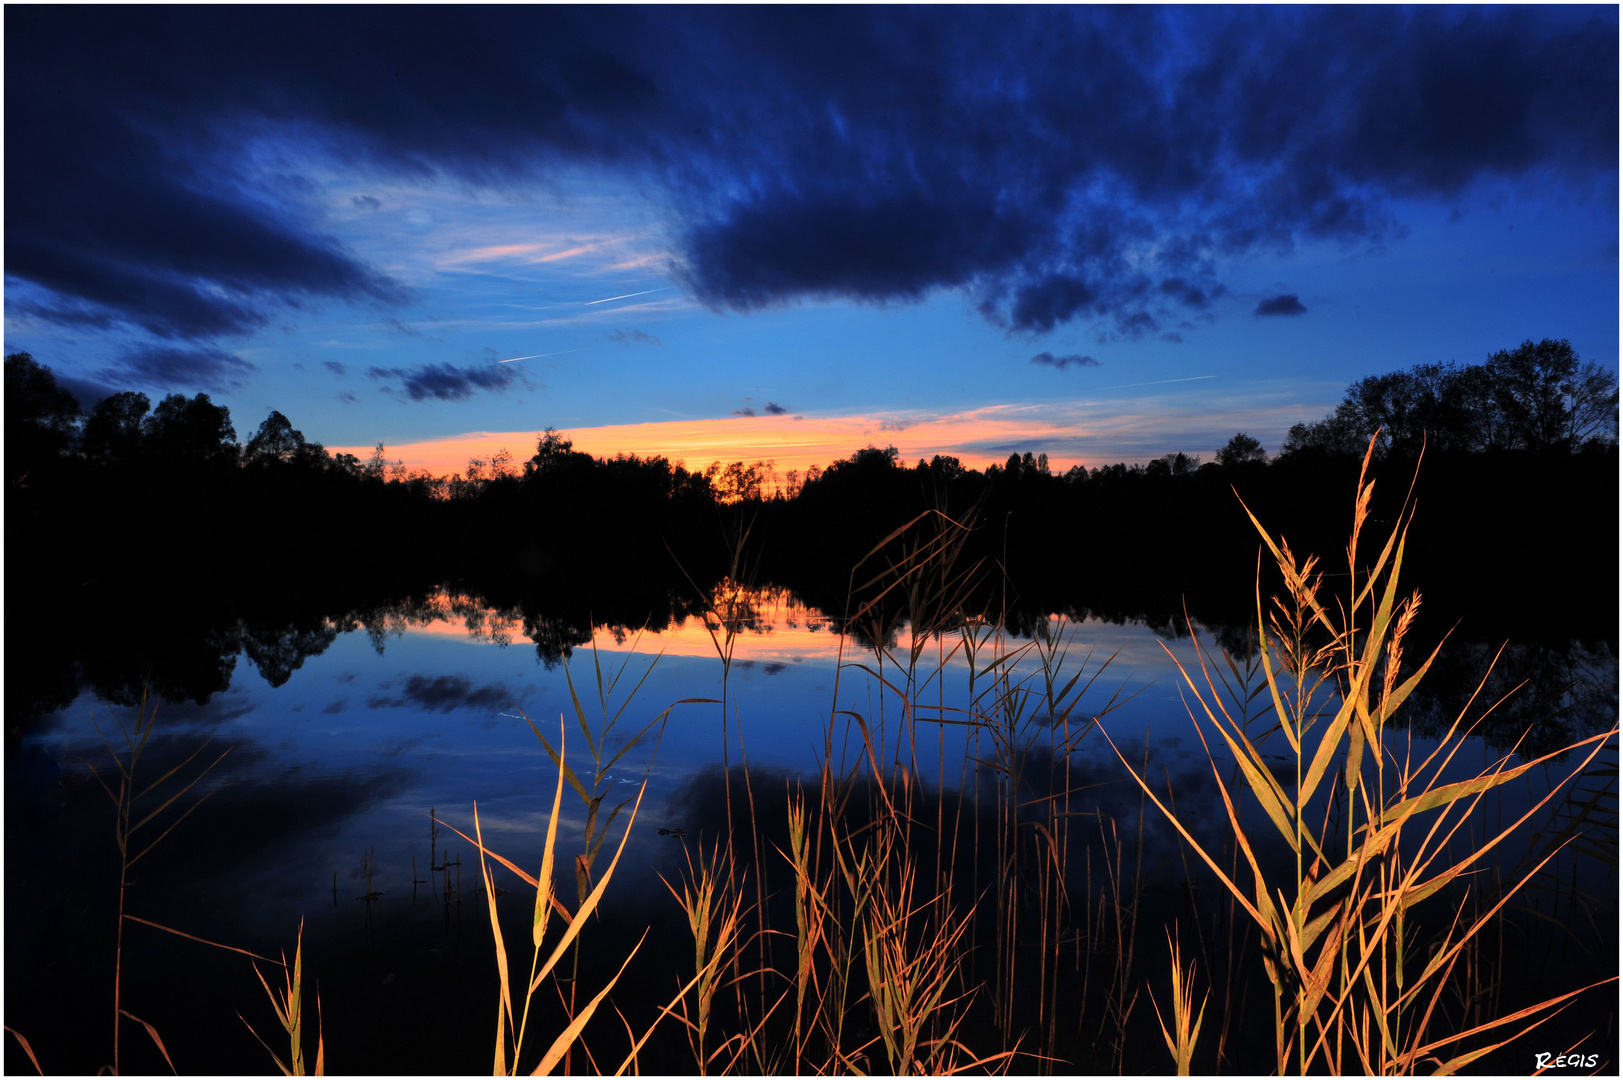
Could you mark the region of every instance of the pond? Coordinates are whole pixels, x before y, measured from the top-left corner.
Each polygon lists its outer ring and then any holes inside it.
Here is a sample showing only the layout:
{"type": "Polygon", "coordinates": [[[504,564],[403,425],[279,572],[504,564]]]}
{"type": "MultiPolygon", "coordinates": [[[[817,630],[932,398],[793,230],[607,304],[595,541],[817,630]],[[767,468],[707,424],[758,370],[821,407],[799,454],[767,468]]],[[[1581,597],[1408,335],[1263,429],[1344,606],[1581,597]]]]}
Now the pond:
{"type": "MultiPolygon", "coordinates": [[[[1052,617],[1020,636],[977,623],[914,639],[905,621],[893,621],[882,644],[781,589],[738,590],[723,581],[702,611],[653,630],[599,625],[560,640],[547,616],[446,589],[276,635],[218,631],[217,688],[150,700],[154,717],[133,784],[161,783],[136,815],[182,791],[130,851],[162,838],[130,871],[127,912],[191,936],[272,957],[292,952],[301,924],[307,987],[319,988],[327,1067],[334,1072],[474,1073],[488,1067],[498,990],[488,906],[493,899],[515,957],[525,953],[534,891],[500,868],[486,897],[473,834],[535,874],[559,774],[541,737],[558,746],[598,812],[566,786],[559,825],[558,895],[578,907],[573,861],[588,829],[607,838],[584,870],[590,884],[613,872],[579,960],[580,1007],[637,950],[612,999],[632,1029],[646,1030],[695,970],[694,942],[676,894],[729,840],[755,854],[735,877],[748,935],[740,951],[771,977],[741,967],[716,1014],[759,1020],[794,981],[795,926],[786,805],[835,776],[906,775],[913,835],[937,879],[966,897],[958,956],[973,957],[979,1000],[958,1036],[968,1045],[1020,1044],[1013,1072],[1171,1068],[1143,987],[1166,1009],[1166,926],[1182,919],[1185,953],[1200,952],[1202,987],[1229,973],[1201,1052],[1229,1072],[1267,1064],[1271,1039],[1259,961],[1217,883],[1133,779],[1125,759],[1213,855],[1234,859],[1218,780],[1237,790],[1233,755],[1215,738],[1184,672],[1260,740],[1268,727],[1266,684],[1242,628],[1162,633],[1138,623],[1052,617]],[[1057,873],[1032,870],[1044,834],[1057,873]]],[[[7,1023],[27,1036],[47,1071],[93,1072],[110,1062],[117,889],[112,747],[144,716],[139,702],[111,703],[89,688],[12,739],[7,756],[7,1023]]],[[[249,1024],[284,1056],[287,1046],[247,958],[143,924],[125,925],[121,1006],[156,1029],[180,1072],[273,1071],[249,1024]]],[[[1582,841],[1546,867],[1523,903],[1547,966],[1534,982],[1560,993],[1616,972],[1616,739],[1554,800],[1491,863],[1507,876],[1544,833],[1574,818],[1582,841]]],[[[1493,684],[1528,683],[1450,762],[1445,780],[1494,763],[1531,724],[1514,763],[1615,726],[1618,670],[1606,644],[1507,653],[1493,684]]],[[[1437,694],[1415,697],[1413,729],[1388,735],[1423,757],[1491,657],[1481,646],[1458,646],[1436,664],[1437,694]]],[[[1508,826],[1585,759],[1586,747],[1493,791],[1483,828],[1508,826]]],[[[628,1043],[621,1020],[604,1008],[570,1068],[614,1072],[628,1043]]],[[[673,1018],[644,1047],[644,1072],[696,1071],[687,1036],[673,1018]]],[[[1615,1023],[1616,989],[1593,990],[1550,1037],[1615,1023]]],[[[867,1006],[850,1009],[852,1055],[840,1068],[885,1067],[867,1006]]],[[[124,1072],[165,1068],[143,1027],[120,1028],[124,1072]]],[[[1264,757],[1285,783],[1294,767],[1276,731],[1264,757]]],[[[1248,794],[1240,818],[1253,837],[1271,828],[1248,794]]],[[[1489,986],[1525,972],[1483,953],[1489,986]]],[[[537,994],[550,1023],[567,981],[537,994]]],[[[1472,1002],[1521,1000],[1475,990],[1472,1002]]],[[[7,1068],[29,1068],[9,1042],[7,1068]]]]}

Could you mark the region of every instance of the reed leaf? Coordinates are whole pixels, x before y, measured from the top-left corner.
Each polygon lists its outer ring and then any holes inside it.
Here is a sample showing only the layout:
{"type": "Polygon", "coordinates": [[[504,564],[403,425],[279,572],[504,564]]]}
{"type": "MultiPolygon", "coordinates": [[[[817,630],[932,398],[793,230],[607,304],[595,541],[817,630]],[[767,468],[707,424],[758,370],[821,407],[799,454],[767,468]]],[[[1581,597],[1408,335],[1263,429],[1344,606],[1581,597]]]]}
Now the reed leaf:
{"type": "Polygon", "coordinates": [[[18,1041],[38,1073],[44,1075],[43,1070],[27,1038],[7,1025],[4,1030],[11,1033],[18,1041]]]}
{"type": "Polygon", "coordinates": [[[121,1015],[140,1024],[144,1029],[156,1046],[174,1074],[179,1075],[159,1033],[153,1025],[124,1009],[120,1009],[121,1015]]]}
{"type": "Polygon", "coordinates": [[[535,1076],[550,1075],[553,1069],[582,1031],[594,1014],[598,1006],[613,988],[646,938],[646,930],[616,973],[557,1037],[530,1075],[535,1076]]]}

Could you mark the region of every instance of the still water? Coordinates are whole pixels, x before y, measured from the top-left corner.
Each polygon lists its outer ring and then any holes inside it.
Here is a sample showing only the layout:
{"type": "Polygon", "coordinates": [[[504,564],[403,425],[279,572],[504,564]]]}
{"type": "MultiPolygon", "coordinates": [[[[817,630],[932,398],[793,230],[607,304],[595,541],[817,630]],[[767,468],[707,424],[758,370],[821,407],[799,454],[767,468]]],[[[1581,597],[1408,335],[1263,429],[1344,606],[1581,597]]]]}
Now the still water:
{"type": "MultiPolygon", "coordinates": [[[[602,922],[605,936],[657,927],[644,979],[666,978],[659,949],[680,957],[685,926],[665,884],[724,828],[722,766],[747,766],[750,798],[779,809],[791,784],[814,781],[826,752],[839,770],[861,759],[865,724],[881,758],[908,762],[924,785],[946,792],[985,785],[990,744],[957,721],[996,684],[1016,690],[1006,720],[1024,747],[1040,755],[1072,739],[1069,773],[1093,787],[1094,820],[1149,836],[1146,861],[1165,865],[1177,844],[1161,820],[1146,813],[1111,744],[1204,822],[1203,837],[1222,825],[1206,753],[1190,721],[1191,696],[1178,664],[1200,681],[1203,654],[1221,697],[1245,672],[1226,668],[1211,633],[1166,637],[1143,625],[1051,619],[1041,641],[975,630],[913,644],[905,625],[878,651],[780,590],[749,593],[732,631],[698,616],[652,632],[600,626],[564,660],[531,643],[524,616],[443,591],[405,612],[382,613],[277,663],[236,662],[227,688],[200,702],[160,702],[138,781],[157,778],[207,743],[182,778],[229,750],[174,810],[211,793],[133,873],[130,912],[200,937],[270,955],[289,950],[304,919],[306,966],[322,989],[329,1066],[333,1071],[470,1072],[486,1069],[495,986],[476,855],[451,827],[472,834],[475,806],[487,845],[534,871],[557,773],[530,724],[557,743],[582,779],[608,792],[603,812],[647,786],[602,922]],[[1056,718],[1050,698],[1078,674],[1084,691],[1056,718]],[[909,725],[902,698],[919,703],[909,725]]],[[[137,713],[86,693],[30,729],[7,755],[7,1023],[29,1035],[47,1071],[93,1072],[109,1058],[116,855],[112,805],[91,770],[109,776],[106,745],[137,713]]],[[[272,1064],[242,1023],[275,1027],[247,959],[141,927],[126,942],[125,1006],[161,1031],[180,1071],[260,1071],[272,1064]]],[[[1588,734],[1616,722],[1616,663],[1604,645],[1567,656],[1561,706],[1588,734]]],[[[586,820],[578,799],[565,798],[561,850],[571,850],[586,820]]],[[[126,1053],[143,1069],[162,1066],[138,1030],[125,1026],[126,1053]]],[[[1474,739],[1460,764],[1478,768],[1504,751],[1493,739],[1474,739]]],[[[1532,780],[1506,797],[1512,813],[1537,794],[1532,780]]],[[[1615,909],[1616,873],[1592,883],[1615,909]]],[[[8,1045],[7,1067],[27,1068],[8,1045]]]]}

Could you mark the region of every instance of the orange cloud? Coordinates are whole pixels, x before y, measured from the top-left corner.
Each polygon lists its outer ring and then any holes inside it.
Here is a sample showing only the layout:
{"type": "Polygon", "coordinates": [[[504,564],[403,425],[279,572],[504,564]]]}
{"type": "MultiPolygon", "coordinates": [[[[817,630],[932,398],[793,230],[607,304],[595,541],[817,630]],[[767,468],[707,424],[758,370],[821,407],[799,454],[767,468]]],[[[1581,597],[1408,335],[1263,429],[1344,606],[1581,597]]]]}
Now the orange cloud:
{"type": "MultiPolygon", "coordinates": [[[[1222,404],[1195,398],[1183,409],[1161,398],[1152,402],[999,404],[953,413],[899,412],[841,416],[772,416],[699,419],[571,428],[563,432],[579,451],[602,457],[629,454],[665,457],[697,470],[715,461],[772,461],[779,474],[829,464],[869,445],[895,446],[906,465],[939,454],[953,455],[973,469],[1001,463],[1012,453],[1048,453],[1051,470],[1148,459],[1176,449],[1209,455],[1239,429],[1266,439],[1303,416],[1302,406],[1273,403],[1222,404]]],[[[534,453],[536,431],[475,432],[385,448],[388,458],[440,475],[463,471],[470,458],[488,459],[498,448],[508,449],[519,464],[534,453]]],[[[371,447],[332,447],[366,459],[371,447]]]]}
{"type": "MultiPolygon", "coordinates": [[[[992,409],[972,413],[918,420],[868,416],[793,419],[787,416],[686,420],[576,428],[566,431],[576,450],[607,458],[619,454],[660,455],[698,469],[714,461],[771,460],[779,472],[825,466],[868,445],[895,445],[907,463],[939,453],[958,455],[968,466],[980,468],[1008,457],[1006,452],[976,452],[967,445],[1007,435],[1021,440],[1075,432],[986,414],[992,409]]],[[[523,432],[477,432],[385,448],[388,458],[438,474],[463,471],[470,457],[488,458],[496,449],[506,447],[520,462],[533,454],[537,433],[523,432]]],[[[364,458],[372,452],[368,447],[333,447],[364,458]]]]}

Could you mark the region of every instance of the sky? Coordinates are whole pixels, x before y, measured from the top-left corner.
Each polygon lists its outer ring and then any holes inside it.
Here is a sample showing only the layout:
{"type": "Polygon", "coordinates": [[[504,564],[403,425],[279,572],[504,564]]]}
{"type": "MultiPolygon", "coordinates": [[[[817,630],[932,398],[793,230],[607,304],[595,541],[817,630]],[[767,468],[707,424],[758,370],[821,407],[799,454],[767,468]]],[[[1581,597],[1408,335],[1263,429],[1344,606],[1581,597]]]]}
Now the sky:
{"type": "Polygon", "coordinates": [[[1322,417],[1357,378],[1431,362],[1473,363],[1527,339],[1568,338],[1583,359],[1618,366],[1618,8],[1614,7],[714,7],[10,7],[5,8],[5,347],[46,363],[86,406],[110,392],[211,394],[246,440],[275,408],[313,441],[447,473],[503,447],[522,461],[548,426],[593,454],[658,453],[687,462],[772,459],[780,470],[825,464],[871,443],[983,465],[1029,449],[1061,467],[1213,451],[1242,429],[1276,451],[1290,424],[1322,417]]]}

